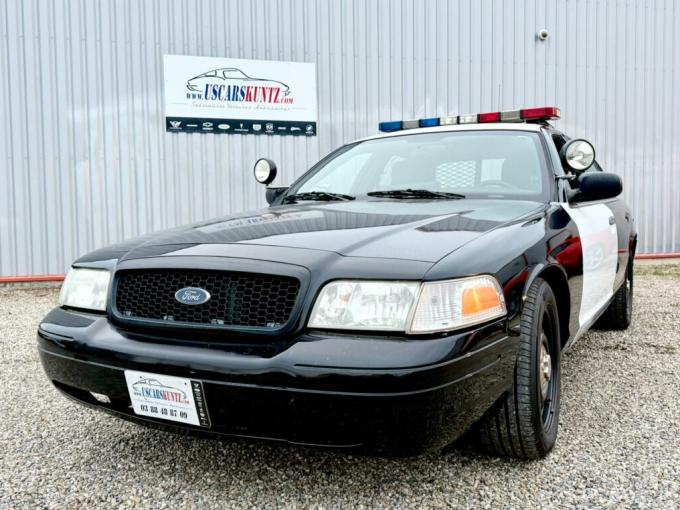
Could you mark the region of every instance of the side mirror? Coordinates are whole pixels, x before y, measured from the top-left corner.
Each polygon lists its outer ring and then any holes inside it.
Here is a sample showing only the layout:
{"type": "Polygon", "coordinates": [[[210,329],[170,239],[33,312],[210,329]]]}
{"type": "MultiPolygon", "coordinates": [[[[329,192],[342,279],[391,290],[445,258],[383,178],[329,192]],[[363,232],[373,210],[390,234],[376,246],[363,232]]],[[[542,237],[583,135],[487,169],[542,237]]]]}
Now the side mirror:
{"type": "Polygon", "coordinates": [[[275,178],[277,174],[277,169],[276,165],[272,160],[265,158],[261,158],[255,163],[254,170],[254,176],[256,181],[262,184],[267,185],[271,183],[275,178]]]}
{"type": "Polygon", "coordinates": [[[581,174],[577,180],[578,189],[573,191],[575,191],[572,202],[581,202],[601,200],[617,197],[621,192],[623,188],[621,179],[617,174],[606,172],[591,172],[581,174]]]}
{"type": "Polygon", "coordinates": [[[592,166],[595,159],[595,150],[591,143],[583,139],[575,139],[567,142],[560,151],[560,157],[562,162],[565,167],[577,173],[583,172],[592,166]]]}

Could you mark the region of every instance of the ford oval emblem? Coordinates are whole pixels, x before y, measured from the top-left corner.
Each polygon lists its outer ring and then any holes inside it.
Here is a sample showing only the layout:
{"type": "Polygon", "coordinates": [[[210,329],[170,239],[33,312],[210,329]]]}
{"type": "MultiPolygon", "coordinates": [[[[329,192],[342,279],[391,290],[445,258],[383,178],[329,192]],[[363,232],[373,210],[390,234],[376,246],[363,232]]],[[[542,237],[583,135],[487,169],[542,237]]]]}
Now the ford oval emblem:
{"type": "Polygon", "coordinates": [[[186,305],[200,305],[205,303],[210,300],[211,296],[209,292],[203,289],[194,287],[186,287],[179,290],[175,293],[175,299],[179,302],[186,305]]]}

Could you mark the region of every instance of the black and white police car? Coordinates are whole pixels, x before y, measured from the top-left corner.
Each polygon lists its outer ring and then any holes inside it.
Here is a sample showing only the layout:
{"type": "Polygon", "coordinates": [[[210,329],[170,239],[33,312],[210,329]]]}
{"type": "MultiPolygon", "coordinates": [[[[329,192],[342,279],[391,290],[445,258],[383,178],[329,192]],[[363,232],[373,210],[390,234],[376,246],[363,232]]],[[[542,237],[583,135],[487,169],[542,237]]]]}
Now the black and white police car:
{"type": "MultiPolygon", "coordinates": [[[[623,329],[630,325],[636,232],[630,212],[620,197],[622,180],[598,166],[592,145],[583,139],[571,140],[547,122],[560,116],[557,107],[544,108],[381,123],[384,134],[344,145],[322,160],[289,187],[267,187],[268,208],[153,234],[89,253],[75,262],[63,285],[59,305],[44,318],[38,329],[38,347],[46,375],[61,392],[79,402],[141,423],[222,434],[264,438],[302,444],[354,448],[382,454],[413,454],[447,445],[466,432],[495,453],[522,458],[539,458],[548,453],[556,442],[560,404],[561,353],[596,323],[606,328],[623,329]]],[[[255,164],[255,179],[269,185],[277,172],[274,163],[264,158],[255,164]]]]}

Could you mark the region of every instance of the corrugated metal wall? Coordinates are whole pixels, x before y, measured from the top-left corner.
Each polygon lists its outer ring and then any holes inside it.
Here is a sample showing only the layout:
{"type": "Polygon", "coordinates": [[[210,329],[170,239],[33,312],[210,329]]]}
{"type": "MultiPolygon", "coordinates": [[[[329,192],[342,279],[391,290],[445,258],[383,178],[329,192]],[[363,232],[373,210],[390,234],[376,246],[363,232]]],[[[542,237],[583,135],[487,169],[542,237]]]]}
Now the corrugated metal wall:
{"type": "Polygon", "coordinates": [[[678,144],[680,109],[677,81],[680,76],[680,4],[672,0],[644,1],[565,0],[461,1],[161,0],[136,1],[2,0],[0,7],[0,101],[4,118],[0,125],[0,275],[63,273],[73,258],[92,249],[145,232],[265,205],[263,190],[252,181],[251,165],[259,155],[273,157],[283,171],[277,183],[289,183],[322,155],[346,141],[375,133],[378,121],[551,104],[561,106],[564,119],[558,125],[571,135],[591,138],[603,166],[624,176],[627,198],[638,220],[641,252],[680,251],[680,151],[678,144]],[[169,134],[164,131],[162,57],[165,53],[317,62],[320,136],[312,138],[185,134],[169,134]],[[545,27],[551,35],[546,42],[537,41],[536,32],[545,27]]]}

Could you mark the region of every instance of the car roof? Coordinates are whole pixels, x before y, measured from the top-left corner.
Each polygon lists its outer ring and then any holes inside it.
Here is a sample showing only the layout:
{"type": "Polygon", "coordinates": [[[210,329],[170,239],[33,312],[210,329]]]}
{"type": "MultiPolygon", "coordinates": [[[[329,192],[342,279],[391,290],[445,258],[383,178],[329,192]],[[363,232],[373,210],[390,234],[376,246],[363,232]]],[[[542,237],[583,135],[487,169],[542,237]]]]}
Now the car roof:
{"type": "Polygon", "coordinates": [[[551,126],[539,123],[515,122],[511,123],[505,122],[492,123],[452,125],[432,127],[408,129],[404,129],[388,133],[383,133],[356,140],[353,142],[360,142],[379,139],[420,134],[449,132],[466,131],[500,130],[505,131],[520,131],[539,132],[544,128],[550,128],[551,126]]]}

